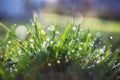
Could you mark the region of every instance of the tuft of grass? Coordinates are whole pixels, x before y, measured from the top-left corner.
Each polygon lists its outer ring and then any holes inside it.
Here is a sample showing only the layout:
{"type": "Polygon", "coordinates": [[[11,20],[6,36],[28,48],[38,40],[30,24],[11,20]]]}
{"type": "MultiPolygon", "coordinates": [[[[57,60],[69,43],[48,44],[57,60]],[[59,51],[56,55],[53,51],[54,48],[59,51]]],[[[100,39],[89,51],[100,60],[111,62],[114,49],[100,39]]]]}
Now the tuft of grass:
{"type": "Polygon", "coordinates": [[[7,30],[6,34],[0,41],[0,63],[1,61],[0,70],[0,78],[4,80],[25,80],[23,79],[30,80],[37,80],[36,75],[40,73],[44,66],[46,70],[50,70],[47,67],[56,71],[60,71],[64,70],[65,67],[71,67],[74,72],[75,70],[77,77],[78,75],[80,79],[86,80],[84,79],[89,78],[92,80],[113,80],[118,75],[119,71],[119,63],[118,61],[120,58],[118,55],[118,51],[116,50],[115,52],[111,52],[110,47],[98,42],[98,43],[103,45],[100,46],[95,43],[97,39],[97,37],[92,35],[88,29],[88,31],[84,31],[80,28],[80,24],[76,25],[72,22],[67,23],[66,27],[63,33],[59,33],[56,29],[56,25],[55,24],[52,26],[48,27],[48,30],[45,30],[39,22],[35,19],[32,21],[32,25],[25,25],[28,30],[28,33],[26,38],[22,40],[18,38],[20,36],[16,36],[14,32],[15,32],[16,27],[14,26],[10,29],[9,29],[5,26],[2,24],[0,24],[1,25],[7,30]],[[58,66],[59,67],[61,68],[59,70],[58,66]],[[109,75],[106,74],[110,73],[109,74],[109,75]]]}

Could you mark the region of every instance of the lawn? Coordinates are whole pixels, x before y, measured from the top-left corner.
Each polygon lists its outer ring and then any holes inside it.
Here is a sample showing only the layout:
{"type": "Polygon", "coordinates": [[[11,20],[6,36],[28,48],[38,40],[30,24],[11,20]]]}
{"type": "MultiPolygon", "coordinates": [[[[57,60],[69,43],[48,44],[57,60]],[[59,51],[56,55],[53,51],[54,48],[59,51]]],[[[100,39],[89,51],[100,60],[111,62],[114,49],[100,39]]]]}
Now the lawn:
{"type": "Polygon", "coordinates": [[[24,23],[24,25],[21,25],[17,26],[18,24],[11,27],[7,27],[3,24],[1,24],[1,28],[5,30],[4,32],[4,36],[0,39],[0,80],[119,80],[120,78],[119,73],[120,75],[120,67],[119,62],[120,58],[119,54],[119,50],[116,48],[120,47],[115,45],[116,49],[111,49],[114,47],[110,45],[112,45],[116,43],[116,42],[120,40],[119,35],[115,38],[117,33],[118,35],[119,33],[119,24],[118,22],[102,20],[98,19],[88,18],[84,18],[82,24],[78,18],[76,23],[76,20],[72,20],[67,17],[63,16],[59,16],[47,14],[45,14],[44,19],[43,17],[41,22],[41,18],[35,17],[34,18],[29,24],[24,23]],[[54,20],[48,17],[54,17],[54,20]]]}

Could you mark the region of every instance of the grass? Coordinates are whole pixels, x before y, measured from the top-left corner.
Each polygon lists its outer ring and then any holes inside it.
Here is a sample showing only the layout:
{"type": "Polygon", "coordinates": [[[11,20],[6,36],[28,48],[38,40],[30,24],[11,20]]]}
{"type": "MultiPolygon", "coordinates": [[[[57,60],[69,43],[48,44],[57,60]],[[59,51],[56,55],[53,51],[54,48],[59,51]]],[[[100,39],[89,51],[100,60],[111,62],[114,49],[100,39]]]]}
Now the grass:
{"type": "MultiPolygon", "coordinates": [[[[111,46],[107,46],[102,43],[99,41],[97,42],[98,37],[92,34],[89,30],[87,31],[82,30],[80,24],[77,25],[72,22],[68,22],[65,27],[65,30],[62,32],[58,32],[56,24],[51,25],[48,29],[44,29],[39,22],[35,19],[31,22],[32,26],[28,24],[25,25],[26,28],[28,32],[26,37],[20,38],[20,36],[26,36],[23,34],[19,34],[19,30],[18,32],[18,36],[15,32],[18,26],[14,26],[9,29],[5,25],[1,24],[1,26],[7,30],[5,36],[1,38],[0,43],[0,79],[3,80],[34,80],[41,79],[41,77],[37,77],[44,74],[47,75],[49,71],[58,72],[62,72],[68,74],[69,68],[71,69],[71,72],[75,72],[74,74],[80,79],[85,80],[89,80],[87,79],[94,80],[114,80],[118,78],[119,78],[119,62],[118,62],[120,55],[119,57],[118,49],[113,52],[110,50],[111,46]]],[[[46,77],[42,78],[45,80],[56,80],[53,78],[49,78],[45,79],[46,77]]]]}

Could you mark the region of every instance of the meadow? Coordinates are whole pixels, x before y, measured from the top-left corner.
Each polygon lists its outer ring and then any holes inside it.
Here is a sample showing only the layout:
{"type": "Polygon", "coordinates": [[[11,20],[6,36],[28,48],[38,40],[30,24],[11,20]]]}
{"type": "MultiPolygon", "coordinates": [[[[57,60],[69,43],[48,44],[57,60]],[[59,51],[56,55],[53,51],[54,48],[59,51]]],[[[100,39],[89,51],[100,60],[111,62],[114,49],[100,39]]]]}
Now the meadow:
{"type": "MultiPolygon", "coordinates": [[[[34,17],[34,18],[29,24],[19,25],[14,25],[10,27],[5,26],[4,24],[0,23],[1,29],[4,33],[0,40],[0,80],[119,80],[120,78],[120,62],[119,64],[120,59],[119,44],[116,48],[116,44],[114,47],[114,44],[120,40],[119,35],[120,32],[119,27],[119,23],[112,21],[108,21],[85,18],[83,22],[84,23],[75,22],[74,20],[65,22],[64,24],[58,23],[56,21],[46,25],[45,24],[45,28],[36,17],[34,17]],[[115,36],[118,35],[118,37],[115,36]]],[[[53,21],[55,20],[50,20],[53,21]]]]}

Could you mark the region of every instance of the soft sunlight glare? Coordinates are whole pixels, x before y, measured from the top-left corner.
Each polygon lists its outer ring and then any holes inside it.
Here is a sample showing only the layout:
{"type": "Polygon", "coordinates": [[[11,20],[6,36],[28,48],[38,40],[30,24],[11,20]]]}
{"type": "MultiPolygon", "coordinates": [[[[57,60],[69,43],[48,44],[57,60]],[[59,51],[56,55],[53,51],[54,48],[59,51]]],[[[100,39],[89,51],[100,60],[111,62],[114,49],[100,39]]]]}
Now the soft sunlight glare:
{"type": "Polygon", "coordinates": [[[22,40],[26,38],[28,34],[28,31],[26,27],[22,25],[18,26],[15,30],[15,34],[18,38],[22,40]]]}

